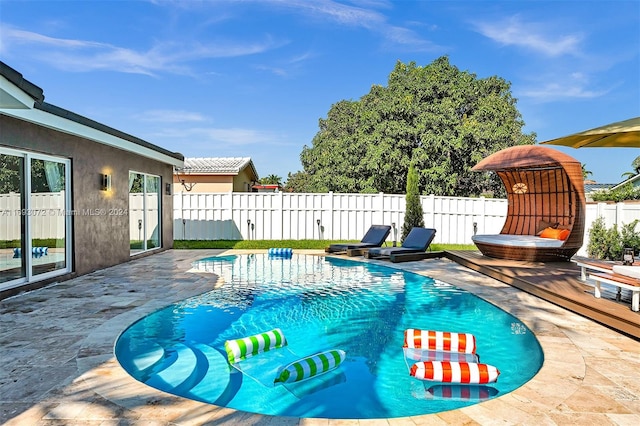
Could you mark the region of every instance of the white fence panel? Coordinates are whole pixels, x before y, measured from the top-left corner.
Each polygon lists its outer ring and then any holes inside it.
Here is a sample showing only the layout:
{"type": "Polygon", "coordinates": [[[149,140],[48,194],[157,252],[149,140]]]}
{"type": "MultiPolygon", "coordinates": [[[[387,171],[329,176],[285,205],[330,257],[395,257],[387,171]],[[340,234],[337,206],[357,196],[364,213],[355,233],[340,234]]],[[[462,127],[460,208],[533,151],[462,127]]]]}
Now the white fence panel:
{"type": "MultiPolygon", "coordinates": [[[[377,194],[239,193],[182,193],[174,195],[174,238],[180,240],[293,239],[360,240],[371,224],[394,224],[397,234],[391,233],[388,240],[399,240],[404,219],[405,195],[377,194]]],[[[434,243],[471,244],[471,235],[499,233],[504,223],[507,210],[507,201],[502,199],[421,196],[425,226],[435,228],[437,232],[434,243]]],[[[633,201],[624,203],[587,203],[584,244],[578,254],[585,256],[590,229],[594,220],[603,216],[607,228],[617,224],[618,229],[640,218],[640,202],[633,201]]],[[[20,208],[20,194],[0,194],[0,240],[20,240],[20,208]]],[[[41,238],[64,238],[63,229],[57,224],[58,214],[39,216],[34,232],[41,238]]],[[[64,212],[64,193],[34,194],[31,208],[55,212],[64,212]]],[[[130,214],[133,219],[142,219],[142,195],[130,197],[130,214]]],[[[131,235],[137,235],[137,220],[131,220],[131,235]]]]}
{"type": "Polygon", "coordinates": [[[21,215],[28,214],[31,218],[31,233],[34,238],[50,239],[60,239],[65,237],[64,216],[65,218],[65,191],[50,193],[34,193],[30,195],[30,210],[26,212],[22,211],[21,202],[21,195],[18,193],[0,194],[0,240],[21,240],[21,215]]]}
{"type": "MultiPolygon", "coordinates": [[[[584,243],[582,247],[576,255],[587,256],[587,246],[589,239],[589,232],[593,222],[599,217],[603,217],[606,228],[610,228],[616,225],[619,232],[623,225],[627,225],[636,220],[640,220],[640,202],[633,201],[628,202],[612,203],[587,203],[586,207],[584,243]]],[[[640,223],[635,227],[636,233],[640,228],[640,223]]]]}
{"type": "Polygon", "coordinates": [[[0,240],[4,240],[8,241],[21,239],[21,220],[20,213],[21,209],[20,198],[20,194],[14,193],[7,194],[0,194],[0,240]]]}
{"type": "MultiPolygon", "coordinates": [[[[371,225],[386,224],[395,226],[388,240],[400,240],[404,218],[405,204],[405,195],[383,194],[281,193],[202,193],[194,194],[182,193],[174,195],[174,238],[190,240],[223,239],[237,239],[298,240],[303,239],[360,240],[371,225]]],[[[424,213],[425,226],[437,229],[435,243],[446,243],[470,244],[473,233],[498,233],[503,225],[507,209],[506,200],[452,197],[437,197],[432,195],[420,197],[424,213]]]]}

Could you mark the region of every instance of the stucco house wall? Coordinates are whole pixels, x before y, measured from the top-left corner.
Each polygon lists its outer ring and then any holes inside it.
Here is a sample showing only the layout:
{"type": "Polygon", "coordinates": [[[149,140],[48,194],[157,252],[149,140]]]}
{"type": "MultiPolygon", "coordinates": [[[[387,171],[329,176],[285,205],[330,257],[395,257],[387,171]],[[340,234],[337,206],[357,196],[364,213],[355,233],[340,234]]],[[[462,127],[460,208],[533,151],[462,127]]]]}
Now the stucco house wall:
{"type": "MultiPolygon", "coordinates": [[[[0,145],[63,157],[71,158],[72,184],[72,208],[77,214],[73,216],[73,239],[74,247],[73,258],[75,273],[82,274],[130,260],[129,241],[129,217],[126,213],[129,208],[129,196],[128,183],[129,169],[161,176],[161,182],[171,182],[173,171],[172,165],[165,164],[115,148],[2,115],[0,117],[0,145]],[[100,190],[100,178],[102,173],[111,173],[113,190],[108,192],[100,190]],[[82,215],[84,211],[106,211],[104,215],[82,215]]],[[[162,185],[162,250],[173,247],[173,197],[166,194],[162,185]]]]}
{"type": "Polygon", "coordinates": [[[249,157],[209,157],[207,158],[186,158],[184,170],[176,170],[173,180],[175,193],[247,192],[251,192],[251,188],[258,180],[258,176],[252,161],[249,157]]]}
{"type": "MultiPolygon", "coordinates": [[[[183,156],[45,102],[42,89],[23,79],[21,74],[0,61],[0,151],[12,156],[47,155],[69,163],[70,181],[66,183],[64,193],[70,193],[71,208],[63,214],[71,217],[69,241],[65,239],[71,250],[65,267],[56,269],[52,274],[33,275],[0,280],[0,299],[22,291],[40,287],[50,282],[62,280],[128,261],[136,257],[156,253],[173,247],[173,196],[172,185],[174,168],[183,166],[183,156]],[[154,183],[159,179],[161,183],[156,191],[149,186],[147,195],[135,190],[130,194],[129,172],[143,173],[154,183]],[[142,248],[132,246],[132,241],[139,239],[137,216],[145,219],[142,248]],[[132,197],[140,201],[144,197],[151,201],[134,215],[130,217],[132,197]],[[111,176],[111,190],[102,190],[102,177],[105,173],[111,176]],[[160,209],[160,220],[155,212],[160,209]],[[160,248],[157,239],[158,233],[160,238],[160,248]]],[[[30,232],[18,220],[16,233],[22,232],[21,244],[25,244],[25,233],[30,232]]],[[[29,247],[22,245],[23,253],[29,247]]],[[[10,272],[0,267],[0,272],[10,272]]]]}

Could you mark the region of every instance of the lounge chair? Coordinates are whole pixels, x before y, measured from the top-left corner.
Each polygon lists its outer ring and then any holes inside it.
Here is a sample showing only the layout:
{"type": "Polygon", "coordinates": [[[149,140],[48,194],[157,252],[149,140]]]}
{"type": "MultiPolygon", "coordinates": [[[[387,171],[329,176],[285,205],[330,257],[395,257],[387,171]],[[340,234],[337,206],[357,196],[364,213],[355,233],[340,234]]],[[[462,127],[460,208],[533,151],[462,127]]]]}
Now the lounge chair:
{"type": "Polygon", "coordinates": [[[366,258],[389,258],[393,256],[416,253],[421,253],[425,252],[435,237],[436,229],[417,227],[413,227],[400,247],[386,247],[370,248],[365,255],[366,258]]]}
{"type": "Polygon", "coordinates": [[[325,252],[330,253],[346,252],[350,250],[366,249],[376,247],[380,247],[386,240],[391,230],[391,226],[385,225],[372,225],[359,243],[345,243],[331,244],[329,247],[325,248],[325,252]]]}

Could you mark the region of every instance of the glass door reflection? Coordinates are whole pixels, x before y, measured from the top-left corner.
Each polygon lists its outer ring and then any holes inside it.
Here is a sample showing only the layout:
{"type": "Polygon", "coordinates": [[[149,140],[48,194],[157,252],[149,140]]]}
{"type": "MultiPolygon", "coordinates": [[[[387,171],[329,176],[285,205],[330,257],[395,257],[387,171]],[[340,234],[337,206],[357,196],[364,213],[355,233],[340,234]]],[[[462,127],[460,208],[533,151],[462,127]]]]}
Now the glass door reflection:
{"type": "Polygon", "coordinates": [[[30,233],[32,268],[32,275],[37,275],[61,269],[66,269],[67,265],[66,252],[66,202],[65,187],[66,165],[61,162],[32,158],[31,163],[31,185],[29,207],[26,213],[30,221],[30,233]]]}
{"type": "Polygon", "coordinates": [[[26,262],[24,254],[25,250],[25,215],[23,214],[25,206],[24,191],[24,179],[25,173],[24,168],[25,160],[24,156],[4,154],[0,154],[0,215],[2,219],[0,223],[0,283],[26,278],[26,262]]]}

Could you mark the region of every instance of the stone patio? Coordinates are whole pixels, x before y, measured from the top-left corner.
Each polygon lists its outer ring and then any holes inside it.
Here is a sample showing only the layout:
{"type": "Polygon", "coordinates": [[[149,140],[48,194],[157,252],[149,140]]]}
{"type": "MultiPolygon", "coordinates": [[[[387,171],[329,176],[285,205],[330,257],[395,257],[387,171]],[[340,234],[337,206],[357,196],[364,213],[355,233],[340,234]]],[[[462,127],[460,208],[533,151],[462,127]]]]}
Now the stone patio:
{"type": "MultiPolygon", "coordinates": [[[[536,334],[544,350],[545,362],[539,373],[529,382],[515,391],[495,399],[458,410],[416,417],[370,420],[297,419],[256,415],[188,400],[163,393],[134,380],[119,365],[113,356],[113,345],[120,332],[136,320],[168,304],[207,291],[213,284],[211,275],[187,272],[192,261],[224,252],[220,250],[170,250],[0,301],[0,422],[7,425],[169,425],[428,425],[464,424],[469,425],[515,424],[530,425],[640,425],[640,342],[445,259],[435,259],[397,264],[381,261],[368,260],[430,276],[468,290],[518,317],[536,334]]],[[[311,254],[325,254],[318,251],[306,251],[311,254]]]]}

